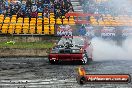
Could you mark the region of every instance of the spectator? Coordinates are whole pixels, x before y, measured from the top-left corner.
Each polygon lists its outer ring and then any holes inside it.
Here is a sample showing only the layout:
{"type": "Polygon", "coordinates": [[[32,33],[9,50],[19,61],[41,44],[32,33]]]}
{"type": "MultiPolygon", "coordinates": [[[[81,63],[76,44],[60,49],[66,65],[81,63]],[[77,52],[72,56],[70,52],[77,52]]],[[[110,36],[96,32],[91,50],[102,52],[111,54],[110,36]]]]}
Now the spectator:
{"type": "Polygon", "coordinates": [[[37,17],[37,13],[40,12],[42,12],[45,17],[49,17],[49,13],[52,12],[54,12],[56,18],[63,16],[68,12],[71,11],[69,12],[73,11],[73,8],[71,3],[70,0],[38,0],[38,2],[36,2],[33,0],[34,1],[29,0],[25,1],[22,1],[22,3],[19,1],[13,1],[11,0],[10,4],[8,1],[9,0],[7,0],[3,3],[2,4],[3,0],[0,0],[1,1],[0,4],[0,14],[2,14],[2,13],[8,16],[15,15],[17,14],[19,18],[20,17],[37,17]],[[33,1],[33,5],[32,3],[33,1]]]}
{"type": "Polygon", "coordinates": [[[30,0],[27,0],[26,5],[26,7],[31,7],[32,4],[30,0]]]}
{"type": "Polygon", "coordinates": [[[22,5],[21,8],[23,13],[27,12],[26,11],[26,2],[24,1],[22,1],[22,5]]]}
{"type": "Polygon", "coordinates": [[[26,17],[30,17],[28,18],[32,17],[30,16],[31,10],[32,9],[28,8],[26,10],[26,17]]]}
{"type": "Polygon", "coordinates": [[[86,29],[84,25],[82,25],[78,32],[80,35],[84,36],[86,33],[86,29]]]}
{"type": "Polygon", "coordinates": [[[16,14],[19,13],[20,8],[20,4],[19,6],[18,1],[15,5],[14,11],[16,14]]]}
{"type": "Polygon", "coordinates": [[[31,17],[37,17],[37,5],[34,3],[33,2],[31,9],[32,9],[31,12],[31,17]]]}
{"type": "Polygon", "coordinates": [[[5,9],[8,10],[9,6],[8,0],[6,0],[5,3],[5,9]]]}
{"type": "Polygon", "coordinates": [[[6,13],[6,16],[10,17],[11,16],[10,11],[10,9],[8,9],[6,13]]]}

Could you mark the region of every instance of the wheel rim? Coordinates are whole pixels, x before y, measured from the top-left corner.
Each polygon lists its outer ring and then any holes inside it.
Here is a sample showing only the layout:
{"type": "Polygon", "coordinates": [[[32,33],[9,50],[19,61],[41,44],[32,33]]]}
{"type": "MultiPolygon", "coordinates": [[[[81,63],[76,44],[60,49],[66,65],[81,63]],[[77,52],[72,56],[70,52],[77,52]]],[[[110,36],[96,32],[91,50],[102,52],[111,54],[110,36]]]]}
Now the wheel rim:
{"type": "Polygon", "coordinates": [[[83,59],[83,63],[85,63],[86,65],[87,61],[87,58],[84,54],[83,59]]]}

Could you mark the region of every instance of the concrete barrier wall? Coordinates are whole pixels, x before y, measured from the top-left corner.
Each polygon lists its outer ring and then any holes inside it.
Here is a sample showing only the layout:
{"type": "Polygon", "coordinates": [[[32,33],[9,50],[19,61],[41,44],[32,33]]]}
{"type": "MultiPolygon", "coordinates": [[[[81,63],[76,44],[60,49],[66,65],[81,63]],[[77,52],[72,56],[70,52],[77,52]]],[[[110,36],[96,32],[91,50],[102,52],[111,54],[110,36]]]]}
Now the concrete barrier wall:
{"type": "Polygon", "coordinates": [[[12,36],[14,37],[10,36],[0,36],[0,42],[3,42],[12,41],[12,40],[16,42],[41,42],[42,41],[53,42],[60,39],[60,37],[44,36],[12,36]]]}
{"type": "MultiPolygon", "coordinates": [[[[47,52],[49,49],[26,49],[22,48],[24,49],[20,48],[21,49],[17,48],[12,48],[2,47],[4,48],[0,48],[0,57],[21,57],[19,56],[24,57],[44,57],[48,55],[47,52]]],[[[16,42],[45,42],[43,41],[50,42],[56,42],[61,38],[59,37],[45,36],[0,36],[0,42],[3,42],[12,41],[12,40],[16,42]]]]}
{"type": "Polygon", "coordinates": [[[4,48],[0,48],[0,57],[44,57],[48,56],[47,50],[48,51],[50,50],[48,49],[16,49],[4,48]]]}

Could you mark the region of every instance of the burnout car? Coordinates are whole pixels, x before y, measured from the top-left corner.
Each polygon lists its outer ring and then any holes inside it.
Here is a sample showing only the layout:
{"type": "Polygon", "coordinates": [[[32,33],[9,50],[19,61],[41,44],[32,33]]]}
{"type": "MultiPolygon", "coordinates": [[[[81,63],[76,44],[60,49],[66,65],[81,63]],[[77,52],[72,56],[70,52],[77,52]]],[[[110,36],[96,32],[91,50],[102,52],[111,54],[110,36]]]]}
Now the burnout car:
{"type": "Polygon", "coordinates": [[[62,37],[58,43],[58,44],[53,47],[50,51],[48,58],[49,58],[49,62],[52,64],[56,64],[61,61],[78,61],[82,64],[86,64],[90,61],[92,61],[92,45],[86,37],[76,36],[71,36],[73,37],[69,36],[71,37],[62,37]]]}

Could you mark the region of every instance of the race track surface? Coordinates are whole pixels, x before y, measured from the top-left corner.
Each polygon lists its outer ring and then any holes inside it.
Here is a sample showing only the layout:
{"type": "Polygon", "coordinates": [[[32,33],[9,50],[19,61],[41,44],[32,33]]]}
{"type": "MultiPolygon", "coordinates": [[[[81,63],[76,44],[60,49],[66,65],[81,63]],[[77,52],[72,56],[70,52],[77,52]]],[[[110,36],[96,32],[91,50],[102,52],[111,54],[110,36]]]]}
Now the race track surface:
{"type": "MultiPolygon", "coordinates": [[[[47,58],[0,58],[0,88],[132,88],[132,83],[126,84],[91,84],[79,85],[76,81],[77,72],[77,68],[80,66],[75,64],[73,66],[72,63],[63,64],[66,62],[64,62],[58,65],[50,65],[48,62],[47,58]]],[[[95,74],[109,74],[124,73],[128,73],[132,75],[132,61],[117,60],[110,61],[106,60],[108,61],[94,61],[90,63],[87,65],[83,65],[88,73],[95,74]]]]}

